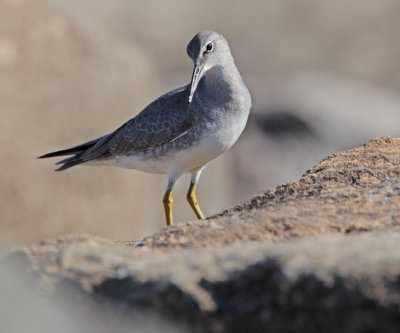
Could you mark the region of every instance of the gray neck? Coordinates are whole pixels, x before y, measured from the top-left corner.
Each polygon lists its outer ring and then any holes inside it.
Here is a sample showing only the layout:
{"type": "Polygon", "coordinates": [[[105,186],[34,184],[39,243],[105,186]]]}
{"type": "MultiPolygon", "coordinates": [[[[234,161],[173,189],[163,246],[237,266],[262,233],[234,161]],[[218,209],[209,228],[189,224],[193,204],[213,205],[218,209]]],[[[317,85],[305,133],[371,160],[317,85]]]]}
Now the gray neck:
{"type": "Polygon", "coordinates": [[[208,71],[205,75],[202,83],[200,89],[205,89],[208,93],[203,96],[213,97],[221,102],[229,102],[233,101],[240,95],[244,93],[248,93],[246,86],[244,84],[239,72],[233,61],[228,61],[222,66],[216,66],[208,71]]]}

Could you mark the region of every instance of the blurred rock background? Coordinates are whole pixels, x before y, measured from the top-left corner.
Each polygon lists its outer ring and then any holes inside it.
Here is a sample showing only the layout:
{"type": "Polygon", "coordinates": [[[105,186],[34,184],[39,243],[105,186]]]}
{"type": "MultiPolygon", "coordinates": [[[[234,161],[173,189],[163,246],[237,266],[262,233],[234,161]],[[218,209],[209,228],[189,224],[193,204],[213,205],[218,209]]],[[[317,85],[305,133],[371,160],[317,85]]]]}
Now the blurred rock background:
{"type": "MultiPolygon", "coordinates": [[[[398,39],[400,7],[399,1],[290,1],[203,1],[153,0],[142,2],[123,0],[0,0],[0,155],[3,171],[0,176],[0,245],[3,249],[74,231],[84,231],[117,239],[135,239],[157,230],[164,225],[161,200],[166,182],[164,177],[116,168],[75,168],[63,173],[52,173],[54,160],[39,161],[34,158],[43,153],[77,144],[112,130],[133,116],[158,95],[189,82],[192,65],[185,52],[186,44],[198,30],[211,29],[222,33],[228,40],[240,71],[253,97],[252,115],[244,134],[232,150],[212,163],[205,169],[198,187],[198,195],[202,208],[208,216],[269,187],[297,178],[307,169],[330,153],[358,145],[375,136],[400,136],[400,44],[398,39]]],[[[195,218],[185,201],[188,177],[179,182],[174,195],[176,222],[195,218]]]]}

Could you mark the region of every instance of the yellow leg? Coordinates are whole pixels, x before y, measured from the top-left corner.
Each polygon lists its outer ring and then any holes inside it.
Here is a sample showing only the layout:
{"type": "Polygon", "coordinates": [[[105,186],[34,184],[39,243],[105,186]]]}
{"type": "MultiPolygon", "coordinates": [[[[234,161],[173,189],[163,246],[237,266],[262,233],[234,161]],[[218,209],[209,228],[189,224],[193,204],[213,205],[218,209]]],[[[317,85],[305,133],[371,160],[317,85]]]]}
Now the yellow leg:
{"type": "Polygon", "coordinates": [[[204,217],[203,213],[202,213],[197,200],[195,192],[196,188],[196,184],[191,182],[187,195],[187,199],[191,207],[195,213],[197,218],[200,219],[204,219],[204,217]]]}
{"type": "Polygon", "coordinates": [[[172,216],[172,210],[173,204],[172,195],[172,190],[167,190],[163,198],[163,202],[165,213],[166,221],[166,225],[168,226],[172,225],[173,221],[172,216]]]}

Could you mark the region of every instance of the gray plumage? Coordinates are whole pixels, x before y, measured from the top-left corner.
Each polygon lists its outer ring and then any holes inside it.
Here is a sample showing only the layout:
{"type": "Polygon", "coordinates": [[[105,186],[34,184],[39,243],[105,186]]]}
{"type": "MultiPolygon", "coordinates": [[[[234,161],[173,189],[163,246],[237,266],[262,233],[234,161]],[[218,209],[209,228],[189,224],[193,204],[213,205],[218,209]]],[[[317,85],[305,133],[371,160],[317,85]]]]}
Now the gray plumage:
{"type": "Polygon", "coordinates": [[[189,94],[188,86],[186,86],[167,93],[154,101],[135,117],[131,119],[115,131],[109,134],[99,138],[74,147],[69,149],[59,151],[40,156],[42,158],[74,154],[75,155],[60,161],[56,164],[63,164],[56,171],[64,170],[76,165],[97,159],[107,160],[119,155],[129,155],[158,147],[173,140],[189,129],[192,125],[192,116],[187,110],[187,102],[189,94]]]}
{"type": "MultiPolygon", "coordinates": [[[[187,46],[187,53],[194,63],[194,68],[190,84],[167,93],[151,103],[141,112],[112,133],[71,148],[43,155],[39,158],[73,155],[56,163],[61,165],[56,171],[64,170],[79,164],[112,164],[117,166],[137,169],[148,172],[167,173],[169,180],[166,192],[171,191],[176,179],[185,171],[192,173],[192,184],[196,183],[205,164],[231,147],[244,129],[251,105],[250,95],[236,67],[227,42],[222,35],[211,31],[202,31],[195,36],[187,46]]],[[[197,216],[202,216],[194,208],[197,216]]]]}

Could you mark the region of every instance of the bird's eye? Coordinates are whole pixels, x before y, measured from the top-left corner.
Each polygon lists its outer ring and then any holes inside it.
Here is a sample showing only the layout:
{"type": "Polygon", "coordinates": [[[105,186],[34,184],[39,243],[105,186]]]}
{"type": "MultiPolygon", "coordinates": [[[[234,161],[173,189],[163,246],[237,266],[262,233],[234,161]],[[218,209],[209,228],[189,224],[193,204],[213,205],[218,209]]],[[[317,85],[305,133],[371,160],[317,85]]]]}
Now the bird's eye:
{"type": "Polygon", "coordinates": [[[213,44],[214,43],[210,42],[206,45],[206,51],[207,53],[211,51],[213,48],[213,44]]]}

